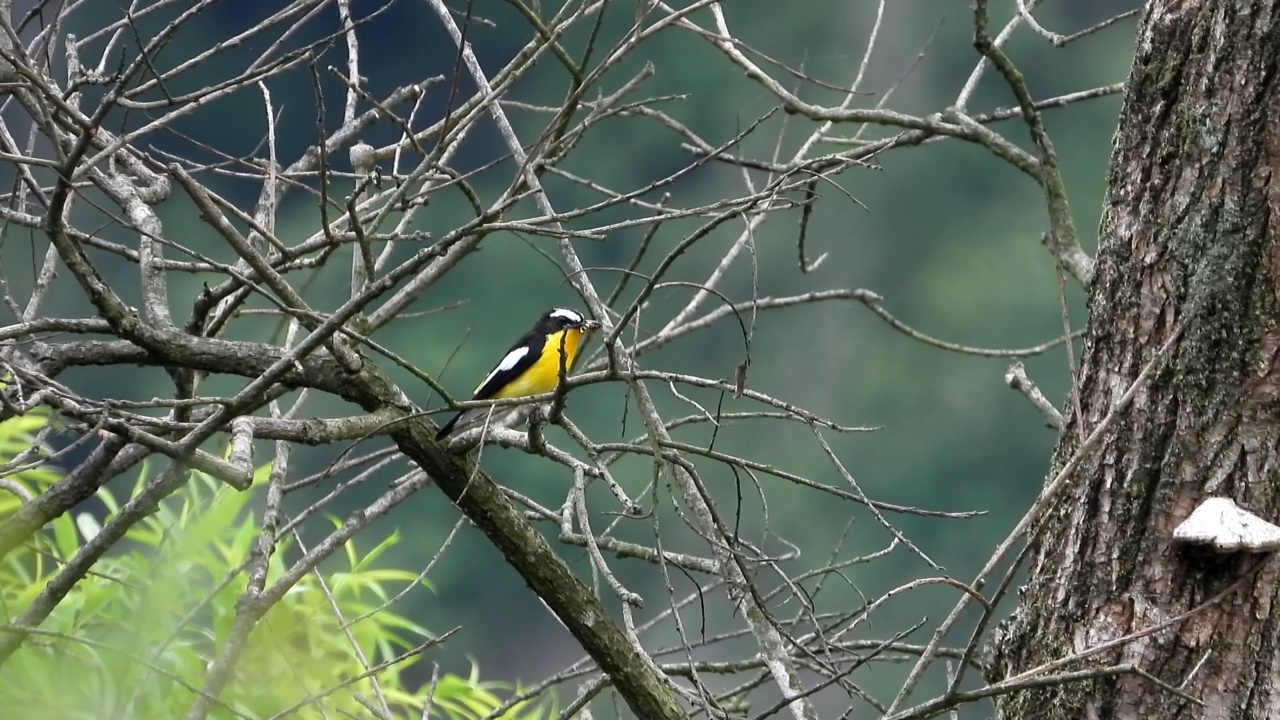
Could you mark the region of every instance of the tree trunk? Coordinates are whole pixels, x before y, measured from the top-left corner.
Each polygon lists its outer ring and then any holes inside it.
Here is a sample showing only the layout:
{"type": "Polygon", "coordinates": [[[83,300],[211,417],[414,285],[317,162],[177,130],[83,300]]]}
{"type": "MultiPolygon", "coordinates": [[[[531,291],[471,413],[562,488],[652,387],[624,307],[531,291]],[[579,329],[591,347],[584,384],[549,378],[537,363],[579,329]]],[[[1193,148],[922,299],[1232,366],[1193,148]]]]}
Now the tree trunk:
{"type": "Polygon", "coordinates": [[[1054,472],[1066,463],[1171,336],[1181,330],[1164,361],[1081,464],[1044,519],[1033,545],[1023,603],[996,644],[992,676],[1004,678],[1168,621],[1226,592],[1222,600],[1162,629],[1064,669],[1132,664],[1205,703],[1204,707],[1133,673],[1019,692],[998,701],[1002,718],[1280,719],[1280,615],[1273,606],[1277,576],[1275,558],[1241,553],[1224,555],[1172,543],[1172,531],[1207,496],[1226,496],[1270,521],[1280,519],[1280,170],[1280,0],[1150,1],[1138,29],[1136,55],[1113,153],[1089,319],[1077,383],[1079,413],[1072,411],[1055,450],[1054,472]]]}

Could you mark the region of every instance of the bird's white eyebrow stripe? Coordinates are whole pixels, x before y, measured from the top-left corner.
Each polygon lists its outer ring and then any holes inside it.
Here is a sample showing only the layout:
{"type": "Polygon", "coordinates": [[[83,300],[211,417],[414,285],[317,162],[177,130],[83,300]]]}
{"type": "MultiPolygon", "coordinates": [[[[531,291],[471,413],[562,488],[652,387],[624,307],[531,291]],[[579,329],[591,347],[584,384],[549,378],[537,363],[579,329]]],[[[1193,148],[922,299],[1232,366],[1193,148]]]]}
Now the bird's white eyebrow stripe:
{"type": "Polygon", "coordinates": [[[557,308],[550,313],[550,317],[564,319],[571,322],[580,323],[584,321],[583,315],[571,309],[557,308]]]}
{"type": "Polygon", "coordinates": [[[485,379],[481,382],[477,388],[477,392],[491,381],[493,377],[499,373],[511,370],[531,351],[527,346],[521,346],[510,351],[497,365],[485,379]]]}

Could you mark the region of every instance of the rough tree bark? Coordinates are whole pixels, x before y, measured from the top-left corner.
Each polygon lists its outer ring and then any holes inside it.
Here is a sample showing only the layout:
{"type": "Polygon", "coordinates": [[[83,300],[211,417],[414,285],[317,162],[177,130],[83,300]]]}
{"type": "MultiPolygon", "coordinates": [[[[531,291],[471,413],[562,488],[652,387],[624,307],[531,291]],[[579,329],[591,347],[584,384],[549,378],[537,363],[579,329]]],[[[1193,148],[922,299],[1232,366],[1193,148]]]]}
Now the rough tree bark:
{"type": "Polygon", "coordinates": [[[1280,0],[1154,0],[1144,11],[1112,158],[1088,327],[1077,381],[1079,414],[1072,412],[1055,452],[1054,470],[1062,467],[1169,338],[1180,332],[1157,372],[1082,463],[1045,518],[1031,549],[1029,579],[1019,609],[996,644],[992,676],[1008,678],[1051,661],[1170,620],[1225,592],[1223,599],[1162,630],[1081,662],[1075,668],[1131,663],[1205,703],[1203,707],[1133,673],[1026,691],[1004,698],[997,704],[1003,718],[1222,718],[1231,720],[1280,718],[1280,615],[1274,607],[1277,561],[1243,554],[1221,555],[1171,544],[1172,530],[1207,496],[1227,496],[1270,521],[1280,516],[1280,223],[1280,0]]]}

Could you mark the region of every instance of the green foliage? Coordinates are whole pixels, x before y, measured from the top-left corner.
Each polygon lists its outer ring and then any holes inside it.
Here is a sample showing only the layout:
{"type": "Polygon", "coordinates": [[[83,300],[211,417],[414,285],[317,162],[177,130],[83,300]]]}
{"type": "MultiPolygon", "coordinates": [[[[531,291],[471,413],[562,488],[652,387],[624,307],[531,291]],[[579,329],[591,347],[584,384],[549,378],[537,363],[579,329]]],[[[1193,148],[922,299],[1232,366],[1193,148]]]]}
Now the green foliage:
{"type": "MultiPolygon", "coordinates": [[[[0,462],[9,463],[33,448],[36,433],[48,422],[47,413],[42,409],[0,423],[0,462]]],[[[58,478],[59,474],[51,468],[40,465],[33,459],[23,469],[5,474],[7,480],[25,489],[28,494],[37,494],[58,478]]],[[[0,490],[0,519],[17,510],[22,501],[19,496],[8,490],[0,490]]],[[[37,457],[47,454],[45,448],[35,448],[37,457]]]]}
{"type": "MultiPolygon", "coordinates": [[[[179,718],[201,688],[208,663],[221,650],[236,617],[236,603],[248,582],[244,569],[260,538],[254,511],[247,506],[255,493],[233,491],[207,476],[194,472],[189,482],[151,516],[134,525],[111,553],[98,561],[0,671],[0,707],[25,707],[24,717],[89,718],[118,717],[179,718]]],[[[401,587],[420,582],[415,573],[379,566],[378,559],[399,540],[396,532],[369,550],[350,541],[334,559],[345,565],[339,570],[307,574],[276,603],[255,628],[210,717],[370,717],[362,703],[376,696],[353,642],[371,665],[410,655],[376,672],[379,687],[396,717],[420,717],[428,690],[421,667],[412,686],[404,672],[420,659],[411,650],[430,636],[426,629],[385,606],[401,587]]],[[[74,519],[68,514],[54,520],[34,543],[10,554],[0,565],[0,613],[7,624],[30,603],[86,539],[94,537],[102,526],[86,513],[74,519]]],[[[484,718],[501,705],[504,686],[480,681],[473,670],[471,677],[441,676],[433,691],[431,717],[464,720],[484,718]]],[[[0,460],[8,460],[30,447],[42,418],[18,418],[0,424],[0,460]]],[[[499,718],[533,720],[555,713],[552,701],[519,703],[499,718]]],[[[9,476],[36,494],[59,476],[43,467],[9,476]]],[[[286,572],[285,558],[298,556],[295,548],[284,546],[270,558],[268,587],[286,572]]],[[[112,519],[124,504],[105,488],[96,495],[112,519]]],[[[17,507],[17,496],[0,500],[0,521],[17,507]]],[[[149,479],[145,467],[132,490],[136,495],[149,479]]],[[[254,487],[261,489],[266,474],[263,468],[254,487]]]]}

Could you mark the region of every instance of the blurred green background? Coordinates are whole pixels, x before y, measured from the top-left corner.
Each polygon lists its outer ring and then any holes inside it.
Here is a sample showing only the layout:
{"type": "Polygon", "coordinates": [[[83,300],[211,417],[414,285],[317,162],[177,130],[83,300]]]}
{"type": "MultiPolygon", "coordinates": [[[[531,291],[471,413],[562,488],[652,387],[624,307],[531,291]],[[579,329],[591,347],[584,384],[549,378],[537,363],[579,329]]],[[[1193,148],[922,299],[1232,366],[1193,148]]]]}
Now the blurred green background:
{"type": "MultiPolygon", "coordinates": [[[[896,332],[855,302],[829,303],[760,313],[752,337],[748,385],[849,425],[880,426],[879,432],[826,436],[869,497],[930,510],[985,510],[980,519],[961,520],[892,515],[888,518],[952,577],[967,581],[1022,514],[1041,483],[1055,437],[1030,405],[1002,382],[1008,360],[966,357],[924,346],[896,332]]],[[[1031,180],[976,146],[950,141],[891,152],[835,178],[858,202],[825,184],[810,223],[807,253],[827,260],[807,276],[796,268],[797,210],[770,218],[753,239],[759,294],[776,296],[832,288],[865,288],[882,295],[887,309],[922,332],[953,342],[993,348],[1037,345],[1063,333],[1052,257],[1038,243],[1047,223],[1041,195],[1031,180]]],[[[409,309],[415,312],[463,302],[453,311],[391,323],[376,338],[465,396],[516,335],[550,304],[579,306],[549,239],[498,234],[409,309]]],[[[459,624],[464,630],[431,655],[445,669],[463,672],[476,659],[486,677],[538,681],[583,654],[477,531],[465,528],[430,575],[436,591],[412,593],[401,610],[439,633],[459,624]]],[[[888,4],[857,107],[871,107],[892,87],[889,109],[922,115],[950,106],[976,62],[968,3],[898,0],[888,4]]],[[[736,478],[720,465],[698,464],[723,513],[733,517],[740,497],[744,536],[779,554],[793,542],[802,555],[781,565],[792,574],[823,564],[852,520],[841,558],[883,549],[890,535],[861,508],[769,478],[736,478]]],[[[701,38],[673,29],[643,44],[601,80],[600,93],[613,92],[647,62],[656,70],[639,94],[680,96],[659,107],[715,145],[727,141],[776,104],[701,38]]],[[[724,5],[731,28],[752,48],[827,83],[847,86],[858,69],[878,7],[867,0],[735,0],[724,5]]],[[[395,2],[360,27],[362,71],[375,98],[407,82],[454,71],[453,46],[425,5],[395,2]]],[[[616,189],[640,188],[693,162],[672,132],[640,118],[617,118],[593,128],[562,167],[616,189]]],[[[1133,18],[1058,50],[1023,27],[1006,46],[1039,99],[1124,80],[1131,60],[1133,18]]],[[[1120,95],[1048,113],[1082,243],[1092,252],[1120,95]]],[[[210,158],[194,141],[240,156],[260,147],[267,123],[255,89],[236,94],[145,140],[154,150],[210,158]]],[[[806,428],[746,420],[721,428],[715,446],[833,485],[843,482],[806,428]]],[[[436,552],[458,515],[439,493],[428,488],[370,531],[369,546],[397,526],[403,537],[388,562],[419,570],[436,552]]],[[[643,367],[729,379],[745,353],[737,324],[729,320],[639,359],[643,367]]],[[[916,577],[943,575],[901,548],[885,559],[845,571],[853,586],[831,582],[818,604],[822,609],[847,609],[916,577]]],[[[278,155],[288,163],[318,136],[315,90],[308,72],[268,82],[283,129],[278,155]]],[[[634,410],[625,412],[621,385],[583,387],[570,398],[569,415],[597,441],[634,437],[642,427],[634,410]]],[[[166,67],[262,19],[267,4],[224,3],[202,13],[159,56],[166,67]]],[[[569,483],[560,468],[518,453],[488,449],[483,463],[497,480],[555,508],[569,483]]],[[[486,69],[495,71],[527,40],[527,27],[505,3],[477,2],[469,38],[486,69]]],[[[926,616],[937,621],[957,599],[955,589],[931,587],[906,593],[876,614],[857,636],[884,638],[926,616]]],[[[576,245],[598,289],[611,290],[646,230],[636,227],[576,245]]],[[[89,369],[67,374],[68,382],[90,394],[145,398],[169,392],[163,372],[89,369]]],[[[745,192],[741,170],[712,162],[667,188],[673,206],[690,206],[745,192]]],[[[765,159],[790,156],[814,126],[779,112],[748,137],[737,153],[765,159]]],[[[235,257],[177,196],[161,209],[169,237],[222,261],[235,257]]],[[[1123,9],[1108,1],[1047,2],[1036,17],[1057,32],[1072,33],[1123,9]]],[[[698,243],[667,277],[700,283],[743,227],[732,221],[698,243]]],[[[561,67],[545,57],[509,94],[523,103],[557,104],[567,88],[561,67]]],[[[258,38],[183,76],[188,89],[234,74],[269,43],[258,38]]],[[[315,198],[294,192],[281,210],[279,232],[289,242],[312,234],[320,222],[315,198]]],[[[642,621],[667,607],[661,574],[634,561],[617,561],[620,577],[649,600],[642,621]]],[[[1059,406],[1069,383],[1064,349],[1026,360],[1031,375],[1059,406]]],[[[346,66],[340,42],[319,56],[326,129],[340,121],[342,91],[325,68],[346,66]]],[[[339,261],[313,281],[306,297],[319,308],[335,308],[346,295],[346,262],[339,261]]],[[[694,291],[672,287],[659,292],[639,320],[642,335],[659,329],[694,291]]],[[[504,153],[488,122],[467,139],[456,169],[476,168],[504,153]]],[[[666,547],[707,553],[672,512],[663,482],[658,515],[666,547]]],[[[442,234],[466,209],[457,192],[441,192],[421,218],[421,228],[442,234]]],[[[634,23],[636,5],[616,2],[605,11],[596,59],[634,23]]],[[[12,286],[30,285],[31,240],[13,234],[3,250],[12,286]]],[[[989,71],[968,108],[975,114],[1011,104],[1008,88],[989,71]]],[[[720,290],[737,302],[752,296],[752,255],[744,253],[720,290]]],[[[549,176],[546,187],[560,210],[599,200],[594,193],[549,176]]],[[[49,311],[62,317],[90,312],[78,288],[63,279],[49,311]]],[[[651,269],[697,222],[664,225],[642,270],[651,269]]],[[[104,256],[94,256],[123,295],[136,300],[136,269],[104,256]]],[[[170,289],[177,319],[184,319],[204,277],[181,276],[170,289]]],[[[210,183],[248,208],[257,196],[257,183],[220,177],[210,183]]],[[[386,486],[373,481],[348,493],[332,510],[340,517],[377,496],[386,486]]],[[[708,635],[740,623],[726,604],[708,599],[705,622],[708,635]]],[[[510,162],[475,178],[482,197],[492,199],[512,177],[510,162]]],[[[302,451],[295,460],[297,477],[323,468],[341,448],[302,451]]],[[[839,95],[779,73],[775,75],[811,102],[838,104],[839,95]]],[[[619,475],[633,495],[649,482],[651,465],[628,460],[619,475]]],[[[529,143],[547,117],[509,106],[518,133],[529,143]]],[[[295,41],[320,38],[337,24],[333,8],[305,24],[295,41]]],[[[267,340],[274,323],[250,318],[235,325],[231,336],[267,340]]],[[[892,668],[858,676],[883,698],[903,670],[892,668]]],[[[578,229],[644,215],[637,209],[616,209],[576,222],[578,229]]],[[[384,363],[424,407],[440,406],[417,381],[384,363]]],[[[433,86],[422,112],[437,118],[447,97],[449,83],[433,86]]],[[[656,385],[660,405],[672,418],[695,410],[656,385]]],[[[354,411],[341,402],[320,397],[307,406],[317,416],[354,411]]],[[[1024,126],[1009,120],[994,126],[1013,142],[1029,148],[1024,126]]],[[[1081,292],[1067,284],[1073,328],[1084,323],[1081,292]]],[[[399,131],[382,124],[363,137],[374,146],[392,141],[399,131]]],[[[158,13],[139,22],[144,38],[173,17],[158,13]]],[[[619,530],[622,538],[652,539],[648,522],[619,530]]],[[[707,444],[707,427],[678,430],[678,439],[707,444]]],[[[681,390],[710,409],[722,401],[718,393],[681,390]]],[[[610,496],[592,491],[591,502],[601,513],[617,511],[610,496]]],[[[587,40],[582,26],[564,40],[575,55],[587,40]]],[[[296,509],[314,501],[323,491],[304,491],[289,499],[296,509]]],[[[676,641],[669,624],[651,639],[665,647],[676,641]]],[[[356,0],[352,10],[359,17],[384,6],[356,0]]],[[[994,10],[998,30],[1014,5],[1003,1],[994,10]]],[[[587,574],[582,551],[566,547],[563,553],[587,574]]],[[[231,391],[239,382],[214,378],[208,390],[231,391]]],[[[130,236],[107,227],[100,234],[129,244],[130,236]]],[[[676,578],[677,595],[695,589],[687,578],[676,578]]],[[[317,538],[331,526],[319,520],[307,533],[317,538]]],[[[685,619],[697,631],[704,619],[696,609],[685,619]]],[[[87,33],[97,19],[90,12],[78,16],[87,33]]],[[[871,128],[865,138],[888,137],[893,129],[871,128]]],[[[762,572],[759,585],[771,590],[778,579],[762,572]]],[[[755,407],[728,398],[726,411],[755,407]]]]}

